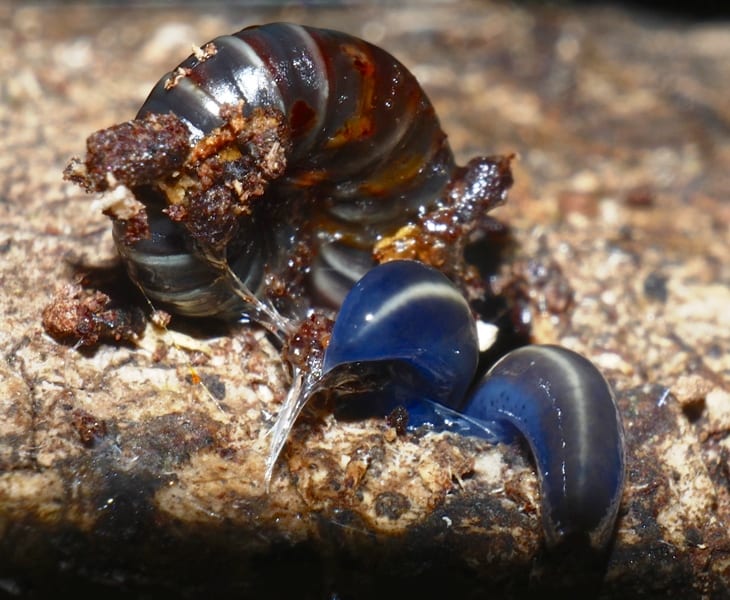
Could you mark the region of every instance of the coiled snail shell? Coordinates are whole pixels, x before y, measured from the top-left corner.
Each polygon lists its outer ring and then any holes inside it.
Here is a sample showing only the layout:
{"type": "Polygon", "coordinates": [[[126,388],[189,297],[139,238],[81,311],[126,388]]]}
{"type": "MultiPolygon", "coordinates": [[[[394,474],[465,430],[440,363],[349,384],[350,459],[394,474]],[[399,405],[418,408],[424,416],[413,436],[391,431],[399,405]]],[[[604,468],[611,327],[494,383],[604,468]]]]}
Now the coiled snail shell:
{"type": "MultiPolygon", "coordinates": [[[[456,172],[452,153],[431,103],[411,73],[386,51],[345,33],[284,23],[272,23],[216,38],[159,81],[139,111],[137,119],[172,113],[187,127],[191,148],[240,118],[249,122],[270,118],[273,124],[260,135],[276,138],[269,143],[237,140],[234,144],[254,153],[278,144],[284,168],[260,182],[264,192],[246,205],[246,214],[238,219],[223,244],[190,234],[191,212],[198,210],[209,223],[220,209],[209,197],[235,192],[222,185],[187,198],[185,220],[172,222],[168,204],[186,182],[165,183],[165,195],[157,189],[136,190],[146,207],[151,237],[130,242],[125,220],[115,220],[115,241],[131,275],[151,300],[169,307],[173,313],[195,316],[247,317],[266,324],[270,319],[251,297],[270,305],[294,322],[310,307],[290,302],[292,295],[276,293],[272,279],[283,278],[291,260],[307,279],[307,292],[319,306],[337,307],[354,282],[375,264],[372,254],[375,243],[439,204],[456,172]]],[[[250,173],[248,163],[227,145],[217,156],[216,168],[232,170],[241,181],[250,173]]]]}

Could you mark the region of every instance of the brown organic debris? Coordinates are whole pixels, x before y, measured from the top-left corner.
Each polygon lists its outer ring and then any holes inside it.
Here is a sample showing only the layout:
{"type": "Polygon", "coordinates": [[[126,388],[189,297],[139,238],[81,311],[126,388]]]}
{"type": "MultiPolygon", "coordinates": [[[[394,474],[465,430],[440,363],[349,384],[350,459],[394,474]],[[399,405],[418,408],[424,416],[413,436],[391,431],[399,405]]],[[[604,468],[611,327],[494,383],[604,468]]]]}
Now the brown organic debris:
{"type": "Polygon", "coordinates": [[[406,434],[408,421],[409,417],[407,409],[403,406],[399,405],[392,410],[386,417],[386,421],[389,426],[393,428],[397,435],[402,436],[406,434]]]}
{"type": "Polygon", "coordinates": [[[519,297],[529,301],[538,313],[559,316],[567,314],[574,303],[574,293],[568,279],[559,264],[548,253],[540,253],[531,258],[518,261],[512,267],[512,277],[509,288],[503,291],[509,297],[519,297]]]}
{"type": "Polygon", "coordinates": [[[75,182],[89,191],[103,192],[123,184],[129,188],[133,188],[151,183],[181,166],[189,152],[189,132],[183,122],[173,114],[160,115],[151,114],[141,118],[125,122],[96,132],[87,138],[87,155],[84,163],[77,158],[72,160],[63,173],[66,180],[75,182]]]}
{"type": "Polygon", "coordinates": [[[144,331],[145,319],[142,310],[137,307],[122,308],[110,306],[111,300],[106,294],[97,290],[88,290],[77,284],[68,284],[62,288],[42,313],[42,323],[46,332],[59,341],[70,341],[82,346],[93,346],[104,340],[118,342],[136,342],[144,331]]]}
{"type": "Polygon", "coordinates": [[[478,271],[463,260],[464,249],[473,233],[485,226],[488,212],[505,201],[507,191],[513,182],[510,166],[513,155],[472,159],[467,166],[457,170],[441,204],[421,217],[414,223],[405,225],[392,235],[381,239],[373,250],[373,257],[380,263],[405,259],[417,260],[435,267],[459,282],[470,300],[483,297],[483,284],[478,271]]]}
{"type": "Polygon", "coordinates": [[[76,409],[72,415],[72,425],[78,434],[80,442],[86,447],[90,448],[94,446],[107,435],[107,425],[105,421],[82,409],[76,409]]]}
{"type": "MultiPolygon", "coordinates": [[[[242,104],[222,106],[220,113],[224,123],[191,146],[190,133],[182,120],[173,114],[161,115],[151,114],[98,131],[88,138],[86,160],[72,159],[64,173],[65,178],[82,186],[88,191],[103,192],[123,186],[135,192],[145,186],[160,189],[168,205],[165,211],[171,220],[185,224],[192,238],[216,254],[221,253],[238,231],[238,218],[251,212],[251,202],[264,194],[269,182],[283,174],[290,145],[288,128],[280,111],[266,108],[255,108],[246,116],[242,104]]],[[[149,236],[146,211],[143,205],[128,198],[112,198],[104,213],[124,224],[124,240],[130,244],[149,236]]]]}
{"type": "Polygon", "coordinates": [[[282,351],[282,359],[293,366],[309,371],[312,365],[321,365],[323,356],[329,342],[334,321],[319,313],[315,313],[302,322],[294,333],[288,340],[282,351]]]}
{"type": "Polygon", "coordinates": [[[169,206],[164,210],[171,220],[183,223],[194,240],[216,253],[221,253],[238,232],[239,217],[250,214],[252,201],[264,194],[270,181],[282,175],[286,166],[286,156],[290,143],[283,116],[278,110],[255,108],[249,116],[245,116],[243,104],[233,106],[224,106],[220,113],[225,122],[196,143],[179,172],[169,173],[157,183],[164,192],[169,206]]]}

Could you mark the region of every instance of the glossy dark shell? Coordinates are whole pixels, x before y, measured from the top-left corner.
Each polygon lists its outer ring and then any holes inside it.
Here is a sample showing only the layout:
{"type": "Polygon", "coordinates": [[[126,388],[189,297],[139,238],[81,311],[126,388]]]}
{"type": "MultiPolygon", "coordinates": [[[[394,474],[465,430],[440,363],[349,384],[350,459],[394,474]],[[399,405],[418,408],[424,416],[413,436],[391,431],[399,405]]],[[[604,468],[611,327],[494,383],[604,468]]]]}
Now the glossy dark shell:
{"type": "MultiPolygon", "coordinates": [[[[390,234],[440,199],[454,169],[453,157],[431,103],[411,73],[387,52],[353,36],[333,31],[282,23],[249,28],[211,41],[215,51],[206,57],[189,56],[176,70],[162,77],[137,115],[175,113],[188,127],[192,143],[223,124],[221,108],[243,102],[245,113],[257,108],[271,108],[283,113],[292,141],[285,174],[270,185],[263,198],[258,199],[252,214],[242,219],[240,234],[227,248],[226,259],[234,274],[259,298],[265,298],[265,275],[282,273],[297,243],[304,241],[311,253],[311,261],[301,267],[309,271],[308,284],[314,304],[338,307],[349,287],[373,265],[371,254],[375,241],[390,234]]],[[[160,211],[163,202],[152,190],[136,192],[150,210],[151,239],[129,244],[123,221],[115,224],[115,241],[132,277],[152,301],[162,303],[176,313],[195,316],[247,317],[252,308],[231,289],[235,285],[214,269],[179,224],[169,222],[160,211]]],[[[279,308],[295,317],[301,316],[301,308],[280,303],[279,308]]]]}

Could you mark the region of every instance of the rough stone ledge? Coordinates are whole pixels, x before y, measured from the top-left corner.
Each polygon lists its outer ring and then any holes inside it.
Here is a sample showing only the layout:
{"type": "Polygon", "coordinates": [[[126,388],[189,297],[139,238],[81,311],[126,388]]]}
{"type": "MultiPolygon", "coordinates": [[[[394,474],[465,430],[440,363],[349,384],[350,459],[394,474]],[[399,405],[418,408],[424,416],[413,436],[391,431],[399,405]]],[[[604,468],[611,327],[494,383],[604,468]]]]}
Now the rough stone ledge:
{"type": "MultiPolygon", "coordinates": [[[[549,589],[573,587],[590,597],[730,598],[730,435],[729,207],[730,115],[728,111],[730,30],[724,22],[684,25],[613,9],[510,8],[499,4],[454,4],[421,8],[259,12],[172,10],[121,11],[105,7],[0,7],[0,254],[2,363],[0,374],[0,589],[12,596],[47,598],[60,589],[91,593],[196,597],[217,592],[256,597],[345,598],[448,593],[465,597],[529,597],[549,589]],[[515,190],[497,217],[511,227],[517,252],[504,258],[497,284],[522,281],[534,309],[534,341],[562,343],[591,357],[615,385],[627,430],[628,479],[614,545],[602,560],[545,554],[541,546],[538,491],[530,462],[520,447],[496,447],[445,435],[395,436],[380,421],[337,423],[325,406],[312,407],[299,424],[268,493],[264,493],[261,474],[265,436],[286,384],[276,353],[259,331],[174,321],[166,334],[149,326],[140,343],[78,352],[49,339],[39,326],[42,307],[78,272],[69,263],[106,267],[113,256],[108,224],[81,193],[59,180],[62,168],[90,131],[130,117],[156,79],[198,43],[248,23],[285,19],[350,30],[385,46],[411,67],[434,99],[443,123],[462,158],[481,152],[519,152],[515,190]]],[[[131,294],[119,277],[114,289],[131,294]]]]}

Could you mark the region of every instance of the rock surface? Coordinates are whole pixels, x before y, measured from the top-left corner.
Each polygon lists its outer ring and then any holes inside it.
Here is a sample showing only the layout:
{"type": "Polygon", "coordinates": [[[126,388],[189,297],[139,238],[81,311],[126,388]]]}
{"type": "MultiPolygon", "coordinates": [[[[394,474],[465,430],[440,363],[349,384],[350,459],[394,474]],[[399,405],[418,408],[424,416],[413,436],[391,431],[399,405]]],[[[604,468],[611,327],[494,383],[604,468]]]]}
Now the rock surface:
{"type": "Polygon", "coordinates": [[[591,597],[730,598],[730,204],[730,23],[677,22],[650,14],[598,7],[585,10],[459,2],[400,8],[240,10],[146,9],[0,6],[0,282],[0,341],[0,589],[12,596],[48,598],[60,588],[89,593],[195,597],[214,592],[263,597],[342,598],[448,593],[465,597],[519,597],[554,588],[576,587],[591,597]],[[563,344],[590,357],[614,384],[625,421],[628,457],[627,486],[610,555],[594,562],[548,555],[541,547],[538,489],[530,460],[519,447],[497,447],[448,435],[397,436],[381,421],[336,422],[325,407],[313,407],[299,423],[267,495],[261,481],[267,433],[287,385],[277,353],[260,330],[173,319],[167,332],[149,325],[139,341],[78,350],[50,339],[41,326],[42,310],[59,291],[82,275],[101,283],[104,293],[146,307],[115,266],[109,223],[83,192],[60,179],[68,158],[82,152],[88,133],[132,117],[154,82],[189,53],[191,46],[249,24],[283,19],[347,30],[385,47],[412,69],[430,95],[458,156],[516,152],[515,185],[507,204],[493,213],[515,236],[515,253],[505,257],[493,284],[525,293],[533,309],[532,340],[563,344]]]}

